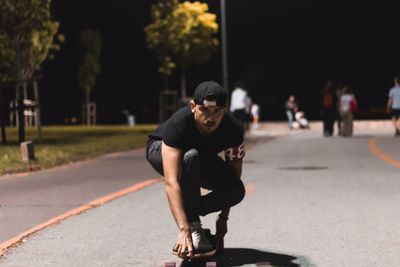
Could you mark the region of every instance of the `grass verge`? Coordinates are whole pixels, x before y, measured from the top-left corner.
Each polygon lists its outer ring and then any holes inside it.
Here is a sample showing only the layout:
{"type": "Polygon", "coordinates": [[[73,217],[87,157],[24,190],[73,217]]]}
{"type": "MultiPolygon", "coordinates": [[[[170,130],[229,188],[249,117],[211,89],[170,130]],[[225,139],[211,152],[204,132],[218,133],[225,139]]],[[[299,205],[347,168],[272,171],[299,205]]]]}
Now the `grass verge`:
{"type": "Polygon", "coordinates": [[[91,158],[108,153],[128,150],[144,146],[147,139],[147,135],[155,129],[156,125],[139,125],[134,127],[122,126],[93,126],[89,127],[81,126],[53,126],[43,127],[43,139],[41,143],[36,142],[37,136],[35,129],[27,129],[25,139],[34,141],[35,154],[36,160],[26,163],[21,161],[20,148],[17,140],[19,136],[16,128],[6,128],[7,140],[7,145],[0,144],[0,175],[18,172],[22,172],[43,169],[67,163],[91,158]]]}

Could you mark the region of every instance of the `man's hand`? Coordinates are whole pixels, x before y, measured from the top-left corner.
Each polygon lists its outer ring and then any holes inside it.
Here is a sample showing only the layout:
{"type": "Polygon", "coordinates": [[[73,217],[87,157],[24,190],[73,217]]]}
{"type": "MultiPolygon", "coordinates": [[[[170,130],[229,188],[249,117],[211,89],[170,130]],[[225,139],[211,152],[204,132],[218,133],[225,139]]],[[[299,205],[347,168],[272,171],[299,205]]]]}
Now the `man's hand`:
{"type": "Polygon", "coordinates": [[[216,236],[220,238],[223,238],[226,234],[228,232],[227,225],[227,218],[222,216],[219,216],[216,223],[216,236]]]}
{"type": "Polygon", "coordinates": [[[179,257],[183,259],[189,258],[193,258],[194,255],[193,250],[193,245],[190,230],[180,230],[178,237],[177,242],[174,248],[174,251],[176,251],[178,256],[179,257]]]}

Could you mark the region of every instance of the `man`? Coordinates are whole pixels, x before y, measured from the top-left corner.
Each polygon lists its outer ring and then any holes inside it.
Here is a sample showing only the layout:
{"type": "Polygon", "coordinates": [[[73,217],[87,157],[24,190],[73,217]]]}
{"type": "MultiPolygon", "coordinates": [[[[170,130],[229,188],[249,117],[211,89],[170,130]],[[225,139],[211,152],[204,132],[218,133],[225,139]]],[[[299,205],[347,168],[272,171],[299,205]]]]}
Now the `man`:
{"type": "Polygon", "coordinates": [[[394,80],[395,86],[389,90],[389,96],[387,104],[387,112],[391,114],[394,127],[395,127],[395,137],[400,137],[400,78],[395,78],[394,80]]]}
{"type": "Polygon", "coordinates": [[[260,119],[260,108],[258,104],[254,102],[252,102],[251,109],[251,113],[253,129],[256,130],[258,130],[260,127],[260,123],[259,125],[260,119]]]}
{"type": "Polygon", "coordinates": [[[341,125],[342,125],[340,113],[340,100],[343,93],[343,89],[344,85],[341,83],[339,83],[339,84],[335,93],[336,93],[336,106],[337,120],[338,136],[342,136],[342,132],[341,125]]]}
{"type": "Polygon", "coordinates": [[[230,110],[238,121],[240,122],[243,127],[245,127],[246,117],[246,107],[248,107],[248,103],[250,99],[249,100],[247,92],[245,89],[245,85],[243,82],[237,81],[234,85],[234,89],[232,92],[231,97],[230,110]]]}
{"type": "Polygon", "coordinates": [[[329,80],[330,81],[327,81],[324,88],[322,92],[322,106],[323,128],[323,136],[327,137],[331,137],[333,135],[335,118],[336,114],[335,115],[336,108],[335,97],[334,86],[333,82],[329,80]]]}
{"type": "Polygon", "coordinates": [[[298,110],[298,106],[296,100],[295,102],[295,97],[294,95],[290,95],[288,100],[285,103],[286,114],[288,119],[288,125],[290,130],[294,129],[293,128],[293,123],[295,118],[295,114],[298,110]]]}
{"type": "Polygon", "coordinates": [[[150,163],[164,178],[169,206],[178,227],[178,237],[174,250],[180,258],[192,258],[196,252],[204,252],[212,250],[212,245],[207,239],[201,226],[200,217],[213,212],[221,211],[217,220],[217,236],[223,238],[227,231],[227,222],[230,208],[243,200],[245,192],[244,185],[240,179],[242,168],[242,160],[245,154],[243,139],[243,129],[237,120],[226,110],[227,98],[227,91],[218,83],[211,81],[201,83],[196,89],[193,99],[188,106],[184,107],[176,112],[164,123],[159,126],[149,137],[147,148],[147,158],[150,163]],[[201,196],[200,187],[212,190],[207,195],[201,196]],[[225,151],[225,161],[217,155],[220,151],[225,151]]]}

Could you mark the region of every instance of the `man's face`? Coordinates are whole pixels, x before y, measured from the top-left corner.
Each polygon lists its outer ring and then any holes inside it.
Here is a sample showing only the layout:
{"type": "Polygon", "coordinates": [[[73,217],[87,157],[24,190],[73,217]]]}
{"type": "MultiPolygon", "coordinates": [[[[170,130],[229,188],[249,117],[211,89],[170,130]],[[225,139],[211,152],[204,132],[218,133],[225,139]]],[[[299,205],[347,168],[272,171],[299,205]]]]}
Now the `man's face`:
{"type": "Polygon", "coordinates": [[[217,129],[217,128],[220,124],[225,112],[225,108],[223,107],[206,106],[202,105],[194,104],[194,102],[191,102],[191,108],[193,115],[194,113],[194,118],[199,129],[202,134],[210,134],[217,129]]]}

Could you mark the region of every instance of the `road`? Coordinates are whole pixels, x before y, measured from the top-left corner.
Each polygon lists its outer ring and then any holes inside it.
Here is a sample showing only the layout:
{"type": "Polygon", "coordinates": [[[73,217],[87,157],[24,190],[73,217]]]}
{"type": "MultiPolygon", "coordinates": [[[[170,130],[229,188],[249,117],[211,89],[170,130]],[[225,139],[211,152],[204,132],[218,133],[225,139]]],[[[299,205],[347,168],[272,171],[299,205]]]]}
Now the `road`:
{"type": "Polygon", "coordinates": [[[143,159],[144,149],[139,149],[130,152],[109,154],[96,159],[67,165],[48,170],[38,172],[4,176],[0,176],[0,243],[5,241],[26,230],[51,218],[74,208],[85,204],[95,199],[151,178],[159,177],[143,159]]]}
{"type": "MultiPolygon", "coordinates": [[[[268,142],[256,144],[246,155],[243,177],[246,187],[246,197],[242,203],[232,209],[229,221],[229,232],[225,240],[225,257],[215,259],[218,266],[372,266],[397,266],[400,261],[400,207],[400,138],[394,139],[389,123],[358,123],[355,128],[355,136],[351,138],[322,138],[319,124],[314,125],[310,131],[299,131],[273,135],[268,142]]],[[[176,237],[176,228],[167,205],[162,183],[158,183],[130,194],[35,233],[14,249],[10,249],[0,260],[0,266],[163,266],[166,261],[176,261],[178,266],[198,266],[193,263],[181,262],[170,253],[176,237]]],[[[214,229],[215,213],[202,220],[205,227],[214,229]]],[[[267,135],[273,133],[275,129],[267,125],[258,135],[267,135]]],[[[135,169],[131,176],[141,175],[135,169]]],[[[132,165],[129,159],[125,164],[132,165]]],[[[155,178],[150,173],[148,178],[155,178]]]]}

